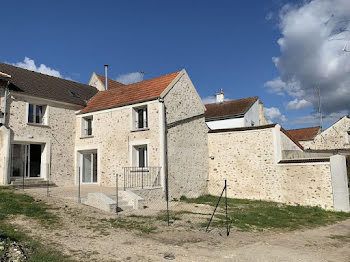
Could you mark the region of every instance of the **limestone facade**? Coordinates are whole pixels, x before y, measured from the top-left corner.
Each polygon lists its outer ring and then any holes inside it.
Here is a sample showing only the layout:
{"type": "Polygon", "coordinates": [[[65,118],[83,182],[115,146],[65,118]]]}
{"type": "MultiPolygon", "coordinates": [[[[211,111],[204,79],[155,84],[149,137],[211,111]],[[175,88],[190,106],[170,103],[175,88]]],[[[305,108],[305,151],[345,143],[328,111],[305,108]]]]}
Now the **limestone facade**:
{"type": "MultiPolygon", "coordinates": [[[[42,145],[41,162],[41,177],[48,179],[49,173],[51,172],[50,180],[60,186],[72,185],[74,180],[74,168],[73,164],[74,154],[75,126],[75,112],[81,108],[80,106],[62,103],[54,101],[27,96],[13,92],[7,103],[8,116],[7,119],[8,128],[10,132],[10,144],[38,144],[42,145]],[[45,124],[36,124],[28,123],[28,104],[46,105],[45,124]]],[[[6,152],[12,153],[7,148],[3,156],[7,158],[7,161],[11,160],[11,154],[9,157],[6,152]]],[[[11,176],[11,170],[6,174],[11,176]]],[[[6,181],[9,182],[9,176],[6,181]]]]}
{"type": "Polygon", "coordinates": [[[339,120],[334,124],[317,135],[315,137],[313,140],[299,142],[304,146],[305,149],[311,148],[310,149],[318,150],[339,149],[350,149],[350,116],[345,116],[339,120]]]}

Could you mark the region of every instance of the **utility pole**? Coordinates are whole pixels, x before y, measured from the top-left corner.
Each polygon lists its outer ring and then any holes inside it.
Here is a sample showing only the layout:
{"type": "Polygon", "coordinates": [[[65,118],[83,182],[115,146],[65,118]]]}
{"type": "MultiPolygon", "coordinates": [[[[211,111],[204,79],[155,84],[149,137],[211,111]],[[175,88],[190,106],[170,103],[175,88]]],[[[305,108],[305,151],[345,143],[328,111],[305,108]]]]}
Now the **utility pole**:
{"type": "Polygon", "coordinates": [[[320,87],[319,85],[315,88],[317,88],[318,94],[318,110],[320,121],[320,126],[322,130],[323,123],[322,118],[321,103],[321,96],[320,87]]]}

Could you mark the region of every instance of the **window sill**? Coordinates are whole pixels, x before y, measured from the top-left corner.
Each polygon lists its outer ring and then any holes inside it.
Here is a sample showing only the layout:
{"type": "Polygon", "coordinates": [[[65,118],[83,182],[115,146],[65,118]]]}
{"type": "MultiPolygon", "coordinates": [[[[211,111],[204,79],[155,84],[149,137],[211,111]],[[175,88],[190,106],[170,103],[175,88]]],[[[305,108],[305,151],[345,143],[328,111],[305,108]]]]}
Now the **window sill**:
{"type": "Polygon", "coordinates": [[[88,135],[90,136],[83,136],[79,138],[81,139],[86,139],[95,137],[92,135],[88,135]]]}
{"type": "Polygon", "coordinates": [[[50,128],[50,126],[45,124],[33,123],[31,123],[27,122],[27,125],[32,126],[42,127],[46,128],[50,128]]]}
{"type": "Polygon", "coordinates": [[[131,132],[135,132],[144,131],[148,131],[149,130],[148,126],[147,128],[143,128],[135,129],[131,130],[131,132]]]}

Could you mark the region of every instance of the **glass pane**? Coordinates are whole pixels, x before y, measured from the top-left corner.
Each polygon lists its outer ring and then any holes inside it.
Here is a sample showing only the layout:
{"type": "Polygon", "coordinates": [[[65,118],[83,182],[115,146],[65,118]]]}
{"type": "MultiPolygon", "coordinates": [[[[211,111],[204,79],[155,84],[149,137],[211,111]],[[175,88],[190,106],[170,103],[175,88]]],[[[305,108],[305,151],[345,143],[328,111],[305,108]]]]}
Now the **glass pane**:
{"type": "Polygon", "coordinates": [[[94,153],[93,156],[93,182],[96,183],[97,181],[97,153],[94,153]]]}
{"type": "Polygon", "coordinates": [[[91,173],[92,172],[91,167],[91,163],[92,159],[91,158],[91,154],[83,154],[83,167],[82,182],[86,183],[90,183],[92,182],[92,178],[91,173]]]}
{"type": "Polygon", "coordinates": [[[32,177],[40,177],[41,161],[41,145],[35,144],[30,144],[30,165],[29,176],[32,177]]]}
{"type": "Polygon", "coordinates": [[[12,147],[12,170],[12,174],[10,174],[14,177],[19,177],[23,176],[24,164],[25,166],[24,159],[24,145],[18,144],[13,144],[12,147]]]}
{"type": "Polygon", "coordinates": [[[88,136],[92,135],[92,119],[88,119],[87,122],[87,135],[90,135],[88,136]]]}
{"type": "Polygon", "coordinates": [[[38,123],[42,123],[42,106],[37,106],[35,107],[36,109],[36,121],[34,122],[38,123]]]}
{"type": "Polygon", "coordinates": [[[145,167],[145,148],[140,148],[138,149],[139,153],[139,167],[145,167]]]}
{"type": "Polygon", "coordinates": [[[142,128],[144,127],[143,114],[143,109],[139,109],[138,112],[138,128],[142,128]]]}
{"type": "Polygon", "coordinates": [[[33,113],[34,115],[33,105],[31,104],[29,104],[28,117],[28,121],[29,123],[33,123],[34,121],[34,117],[33,113]]]}

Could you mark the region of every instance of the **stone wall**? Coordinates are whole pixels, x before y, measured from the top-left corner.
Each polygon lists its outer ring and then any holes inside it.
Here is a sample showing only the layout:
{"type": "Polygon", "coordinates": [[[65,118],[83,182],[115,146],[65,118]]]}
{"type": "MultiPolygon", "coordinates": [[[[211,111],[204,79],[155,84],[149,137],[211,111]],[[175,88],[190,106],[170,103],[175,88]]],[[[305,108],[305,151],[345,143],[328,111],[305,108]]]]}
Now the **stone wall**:
{"type": "Polygon", "coordinates": [[[276,146],[276,138],[274,138],[274,128],[244,131],[238,131],[219,133],[210,133],[208,136],[209,156],[213,156],[214,159],[209,159],[209,181],[208,190],[210,194],[218,195],[221,191],[226,178],[228,182],[228,197],[238,198],[268,200],[292,204],[319,206],[328,209],[333,209],[333,202],[331,178],[330,166],[330,162],[322,163],[276,164],[280,159],[276,160],[276,156],[280,156],[280,153],[276,154],[275,150],[282,150],[276,146]]]}
{"type": "Polygon", "coordinates": [[[339,149],[350,149],[350,140],[348,133],[350,130],[350,120],[349,116],[344,116],[344,117],[328,128],[316,136],[313,141],[302,141],[301,143],[304,147],[316,150],[339,149]]]}
{"type": "Polygon", "coordinates": [[[171,90],[164,98],[167,115],[168,134],[167,132],[169,190],[170,198],[177,198],[183,195],[194,197],[198,196],[206,192],[206,186],[208,175],[208,157],[207,136],[208,128],[205,122],[204,114],[205,108],[198,94],[192,84],[186,72],[179,80],[171,90]]]}
{"type": "Polygon", "coordinates": [[[137,166],[132,160],[132,146],[147,144],[148,158],[148,166],[163,167],[160,159],[163,152],[160,142],[161,132],[160,109],[161,103],[156,100],[145,103],[141,103],[82,115],[78,115],[76,119],[77,132],[75,137],[76,153],[76,174],[79,166],[78,152],[89,150],[97,150],[98,166],[98,184],[105,186],[114,186],[116,182],[115,174],[118,174],[120,187],[124,184],[123,167],[137,166]],[[132,120],[133,107],[147,106],[148,114],[148,129],[144,130],[134,131],[132,120]],[[93,136],[89,137],[82,137],[81,131],[82,117],[93,115],[93,136]]]}
{"type": "Polygon", "coordinates": [[[68,105],[32,97],[26,97],[12,93],[12,98],[8,100],[8,125],[11,130],[11,143],[40,143],[45,144],[42,155],[42,160],[41,173],[42,177],[46,178],[51,166],[51,180],[59,186],[70,185],[74,184],[74,165],[73,167],[74,151],[75,123],[75,111],[82,107],[78,106],[68,105]],[[28,103],[41,104],[47,105],[48,120],[47,125],[38,125],[27,123],[27,117],[28,103]]]}

